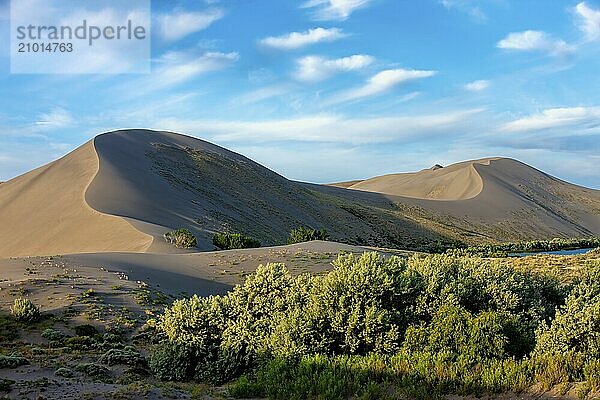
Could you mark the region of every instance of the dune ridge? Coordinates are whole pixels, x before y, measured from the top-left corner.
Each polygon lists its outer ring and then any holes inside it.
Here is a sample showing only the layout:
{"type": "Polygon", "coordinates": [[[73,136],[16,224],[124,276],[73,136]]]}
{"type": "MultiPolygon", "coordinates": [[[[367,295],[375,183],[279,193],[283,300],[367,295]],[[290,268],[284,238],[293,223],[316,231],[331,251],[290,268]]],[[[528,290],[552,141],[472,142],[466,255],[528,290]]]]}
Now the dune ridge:
{"type": "Polygon", "coordinates": [[[489,166],[491,161],[500,159],[495,157],[457,163],[446,167],[438,167],[411,173],[398,173],[379,176],[360,181],[343,182],[331,185],[349,189],[380,193],[417,199],[440,200],[464,200],[473,198],[479,195],[483,190],[484,182],[475,165],[489,166]]]}
{"type": "Polygon", "coordinates": [[[135,228],[122,218],[97,211],[85,201],[85,192],[99,170],[99,159],[92,142],[91,140],[66,156],[30,172],[2,184],[0,191],[0,226],[9,228],[0,230],[0,257],[47,255],[101,251],[145,251],[151,243],[151,237],[135,228]]]}

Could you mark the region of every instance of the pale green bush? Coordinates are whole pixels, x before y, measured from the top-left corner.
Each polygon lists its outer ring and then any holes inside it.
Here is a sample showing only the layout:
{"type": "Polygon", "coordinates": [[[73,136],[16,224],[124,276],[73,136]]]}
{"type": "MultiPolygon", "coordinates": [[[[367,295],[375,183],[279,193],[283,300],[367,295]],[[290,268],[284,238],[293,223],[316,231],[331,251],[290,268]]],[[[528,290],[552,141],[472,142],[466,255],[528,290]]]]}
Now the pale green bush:
{"type": "Polygon", "coordinates": [[[20,298],[14,299],[14,303],[11,309],[11,313],[14,318],[20,321],[27,322],[33,322],[38,321],[41,315],[39,309],[30,299],[20,298]]]}

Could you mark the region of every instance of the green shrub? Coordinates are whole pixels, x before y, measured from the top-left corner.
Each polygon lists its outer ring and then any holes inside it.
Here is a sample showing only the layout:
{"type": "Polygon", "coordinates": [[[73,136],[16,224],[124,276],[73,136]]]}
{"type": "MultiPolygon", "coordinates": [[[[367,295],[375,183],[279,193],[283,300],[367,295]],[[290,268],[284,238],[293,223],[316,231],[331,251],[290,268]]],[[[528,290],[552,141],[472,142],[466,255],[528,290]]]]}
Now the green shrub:
{"type": "Polygon", "coordinates": [[[600,359],[600,263],[589,267],[578,283],[567,297],[565,305],[558,310],[554,319],[549,326],[544,323],[537,332],[536,354],[559,355],[574,352],[582,355],[584,359],[591,361],[600,359]]]}
{"type": "Polygon", "coordinates": [[[117,365],[125,365],[142,368],[146,365],[146,361],[144,356],[138,351],[134,347],[128,346],[122,349],[110,349],[99,358],[98,363],[105,364],[110,366],[117,365]]]}
{"type": "MultiPolygon", "coordinates": [[[[64,340],[64,345],[69,348],[73,350],[85,350],[93,347],[96,343],[92,337],[88,336],[77,336],[75,337],[69,337],[64,340]]],[[[51,347],[60,347],[60,342],[55,342],[51,342],[51,347]],[[58,343],[58,346],[55,345],[55,343],[58,343]]]]}
{"type": "Polygon", "coordinates": [[[77,336],[83,336],[92,337],[98,334],[99,333],[96,327],[92,325],[86,324],[82,324],[84,325],[79,325],[74,327],[74,331],[77,336]]]}
{"type": "Polygon", "coordinates": [[[69,368],[63,367],[61,367],[56,370],[54,374],[60,377],[71,378],[75,376],[75,372],[69,368]]]}
{"type": "Polygon", "coordinates": [[[196,362],[194,354],[190,347],[183,345],[166,341],[155,347],[151,353],[149,363],[150,369],[157,378],[166,381],[182,381],[191,379],[194,375],[194,370],[196,362]]]}
{"type": "Polygon", "coordinates": [[[190,230],[184,228],[180,228],[164,234],[164,237],[166,241],[180,248],[186,248],[186,249],[195,247],[197,244],[197,240],[190,230]]]}
{"type": "Polygon", "coordinates": [[[301,226],[297,228],[290,231],[290,235],[288,239],[288,244],[292,244],[311,241],[316,240],[328,240],[329,236],[328,232],[324,229],[315,230],[311,228],[301,226]]]}
{"type": "Polygon", "coordinates": [[[247,236],[237,233],[216,233],[213,237],[213,244],[217,247],[223,250],[233,249],[256,248],[260,247],[261,245],[259,241],[249,236],[247,236]]]}
{"type": "Polygon", "coordinates": [[[586,382],[588,382],[592,391],[600,391],[600,360],[594,360],[588,362],[584,367],[584,378],[586,382]]]}
{"type": "Polygon", "coordinates": [[[39,309],[30,299],[20,298],[14,299],[14,303],[11,309],[11,313],[14,318],[19,321],[26,322],[33,322],[38,321],[41,315],[39,309]]]}
{"type": "Polygon", "coordinates": [[[537,273],[520,271],[496,261],[443,255],[413,256],[409,260],[367,252],[362,255],[340,255],[333,263],[333,269],[325,274],[292,276],[282,263],[261,266],[240,285],[226,295],[178,300],[165,310],[156,327],[167,340],[154,350],[149,364],[157,377],[166,380],[195,380],[209,382],[222,382],[243,375],[228,388],[231,395],[277,398],[386,398],[391,391],[401,397],[426,399],[452,393],[468,395],[523,390],[537,382],[548,388],[561,383],[586,380],[592,389],[598,380],[598,305],[600,294],[598,267],[592,267],[570,291],[565,304],[566,289],[555,279],[537,273]]]}
{"type": "Polygon", "coordinates": [[[75,366],[75,370],[85,374],[92,377],[101,378],[107,377],[110,373],[109,369],[101,365],[94,363],[80,363],[75,366]]]}
{"type": "Polygon", "coordinates": [[[64,339],[66,335],[63,333],[57,330],[50,328],[48,328],[42,332],[41,336],[46,339],[50,341],[60,341],[64,339]]]}
{"type": "Polygon", "coordinates": [[[11,386],[16,382],[13,380],[1,378],[0,379],[0,392],[10,392],[11,390],[11,386]]]}
{"type": "Polygon", "coordinates": [[[0,369],[7,368],[9,369],[13,369],[23,365],[29,365],[29,361],[25,358],[17,355],[9,355],[11,356],[0,355],[0,369]]]}

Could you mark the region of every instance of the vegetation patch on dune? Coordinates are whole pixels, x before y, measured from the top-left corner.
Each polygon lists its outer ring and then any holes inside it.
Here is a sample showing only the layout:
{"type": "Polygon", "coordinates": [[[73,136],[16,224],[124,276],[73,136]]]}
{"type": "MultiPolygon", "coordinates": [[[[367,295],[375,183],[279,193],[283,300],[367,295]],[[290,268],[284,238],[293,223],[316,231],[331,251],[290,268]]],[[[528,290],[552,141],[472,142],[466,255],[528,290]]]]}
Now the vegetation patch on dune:
{"type": "Polygon", "coordinates": [[[249,236],[244,235],[239,233],[229,233],[227,232],[223,233],[217,232],[213,237],[213,244],[217,247],[222,250],[236,249],[253,248],[257,248],[261,246],[260,241],[249,236]]]}
{"type": "Polygon", "coordinates": [[[176,246],[176,247],[189,249],[195,247],[197,244],[197,240],[190,230],[185,228],[181,228],[165,233],[164,236],[165,240],[170,243],[176,246]]]}
{"type": "Polygon", "coordinates": [[[293,244],[311,241],[316,240],[328,240],[329,236],[328,232],[322,228],[318,230],[307,227],[302,226],[291,230],[288,240],[288,244],[293,244]]]}

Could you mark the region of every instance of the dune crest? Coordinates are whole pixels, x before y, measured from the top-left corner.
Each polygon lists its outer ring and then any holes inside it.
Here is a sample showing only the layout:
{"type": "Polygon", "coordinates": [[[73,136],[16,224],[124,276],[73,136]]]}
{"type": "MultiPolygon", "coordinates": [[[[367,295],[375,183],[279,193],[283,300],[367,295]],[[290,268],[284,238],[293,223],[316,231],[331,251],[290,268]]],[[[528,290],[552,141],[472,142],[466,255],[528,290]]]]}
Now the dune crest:
{"type": "Polygon", "coordinates": [[[438,165],[418,172],[389,174],[351,183],[349,186],[342,183],[332,185],[351,189],[419,199],[438,200],[464,200],[474,198],[482,192],[484,186],[484,182],[474,165],[489,166],[491,161],[499,158],[487,158],[478,160],[463,162],[444,167],[438,165]]]}
{"type": "MultiPolygon", "coordinates": [[[[51,163],[2,184],[0,191],[0,224],[3,228],[0,232],[0,257],[7,257],[91,252],[96,251],[145,251],[151,243],[152,237],[136,229],[128,222],[122,218],[101,213],[89,206],[85,200],[85,192],[99,169],[99,160],[91,140],[66,156],[51,163]]],[[[119,188],[110,188],[115,191],[119,188]]]]}

